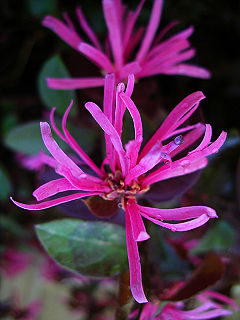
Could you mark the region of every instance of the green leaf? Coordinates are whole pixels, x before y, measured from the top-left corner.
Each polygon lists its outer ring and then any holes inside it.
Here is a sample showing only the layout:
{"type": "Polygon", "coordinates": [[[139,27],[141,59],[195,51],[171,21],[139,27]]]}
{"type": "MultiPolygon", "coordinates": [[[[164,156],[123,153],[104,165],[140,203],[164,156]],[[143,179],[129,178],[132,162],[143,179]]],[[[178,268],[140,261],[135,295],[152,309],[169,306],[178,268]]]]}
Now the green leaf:
{"type": "Polygon", "coordinates": [[[16,127],[7,134],[5,138],[5,145],[15,151],[25,154],[30,155],[38,153],[41,150],[45,150],[45,148],[41,135],[39,122],[35,121],[16,127]]]}
{"type": "Polygon", "coordinates": [[[55,78],[71,78],[63,62],[60,57],[57,55],[49,59],[43,66],[40,72],[38,82],[38,86],[40,95],[43,102],[47,107],[51,109],[55,107],[60,114],[63,114],[68,106],[71,100],[75,101],[74,102],[71,112],[72,115],[76,111],[76,107],[77,99],[75,91],[71,90],[56,90],[48,88],[46,82],[46,78],[50,77],[55,78]]]}
{"type": "Polygon", "coordinates": [[[10,180],[8,175],[6,171],[1,166],[0,168],[0,201],[4,201],[8,199],[9,199],[10,194],[12,190],[12,188],[10,180]]]}
{"type": "Polygon", "coordinates": [[[26,6],[29,12],[34,15],[37,16],[42,16],[46,14],[52,14],[56,12],[57,10],[57,0],[40,0],[42,1],[36,0],[25,0],[26,2],[26,6]]]}
{"type": "MultiPolygon", "coordinates": [[[[20,125],[16,127],[7,133],[4,140],[6,146],[17,152],[28,155],[36,154],[41,150],[48,152],[42,140],[40,128],[39,121],[34,121],[26,124],[20,125]]],[[[80,127],[76,128],[75,126],[69,126],[69,130],[72,134],[81,147],[85,152],[90,153],[92,150],[97,136],[94,131],[80,127]]],[[[59,145],[63,150],[69,152],[73,152],[68,145],[61,140],[52,130],[53,135],[59,145]]],[[[60,127],[60,123],[56,120],[56,124],[60,127]]]]}
{"type": "Polygon", "coordinates": [[[194,254],[201,254],[210,251],[217,251],[226,250],[230,248],[233,244],[236,238],[236,233],[234,229],[232,228],[230,224],[224,221],[220,221],[204,235],[201,239],[199,243],[191,252],[194,254]]]}
{"type": "Polygon", "coordinates": [[[125,230],[120,226],[104,222],[94,221],[94,222],[71,219],[62,219],[38,225],[36,227],[37,234],[43,246],[54,260],[63,267],[79,273],[86,276],[101,277],[107,277],[112,276],[122,271],[127,268],[127,254],[125,240],[125,230]]]}

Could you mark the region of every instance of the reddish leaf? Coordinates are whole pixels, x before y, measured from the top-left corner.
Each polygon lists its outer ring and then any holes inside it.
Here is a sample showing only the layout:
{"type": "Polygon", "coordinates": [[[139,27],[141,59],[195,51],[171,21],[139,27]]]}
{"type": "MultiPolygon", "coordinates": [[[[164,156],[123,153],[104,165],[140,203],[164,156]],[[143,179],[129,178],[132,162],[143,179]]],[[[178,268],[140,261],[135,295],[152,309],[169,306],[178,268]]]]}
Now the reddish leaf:
{"type": "Polygon", "coordinates": [[[118,201],[116,200],[105,200],[102,198],[98,196],[92,196],[88,198],[86,199],[88,200],[82,200],[87,206],[92,213],[98,217],[104,218],[113,216],[117,211],[118,209],[118,201]]]}
{"type": "Polygon", "coordinates": [[[200,264],[197,268],[193,273],[191,277],[184,282],[178,283],[165,290],[165,292],[159,296],[161,300],[179,301],[189,298],[196,294],[210,286],[214,284],[222,277],[224,270],[224,265],[219,257],[214,253],[208,253],[204,258],[200,264]]]}

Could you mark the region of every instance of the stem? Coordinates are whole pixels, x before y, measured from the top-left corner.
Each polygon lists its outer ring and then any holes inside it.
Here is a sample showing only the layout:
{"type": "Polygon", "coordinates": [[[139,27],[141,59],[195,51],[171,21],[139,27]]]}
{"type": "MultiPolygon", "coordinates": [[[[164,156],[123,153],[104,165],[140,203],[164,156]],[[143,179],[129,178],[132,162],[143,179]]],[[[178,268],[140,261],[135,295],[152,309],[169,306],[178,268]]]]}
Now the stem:
{"type": "Polygon", "coordinates": [[[127,320],[132,306],[133,304],[133,300],[130,288],[130,283],[129,270],[125,271],[119,275],[119,286],[118,301],[118,305],[115,316],[115,320],[127,320]]]}

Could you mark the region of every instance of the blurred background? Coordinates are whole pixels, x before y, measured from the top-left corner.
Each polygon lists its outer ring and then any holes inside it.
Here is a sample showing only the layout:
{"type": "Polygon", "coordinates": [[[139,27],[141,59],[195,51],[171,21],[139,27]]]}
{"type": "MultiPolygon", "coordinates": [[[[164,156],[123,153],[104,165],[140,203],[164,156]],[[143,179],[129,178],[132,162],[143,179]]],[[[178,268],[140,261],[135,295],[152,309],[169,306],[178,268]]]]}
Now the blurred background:
{"type": "MultiPolygon", "coordinates": [[[[116,280],[92,281],[57,267],[40,246],[35,234],[34,225],[66,216],[56,208],[40,214],[25,212],[12,204],[9,199],[10,195],[22,202],[31,203],[31,193],[37,185],[36,172],[25,169],[21,164],[21,160],[24,155],[35,154],[42,146],[38,122],[48,118],[52,100],[59,104],[62,111],[67,107],[61,95],[47,100],[42,98],[42,84],[46,75],[46,70],[56,76],[68,73],[73,76],[84,76],[98,72],[93,65],[63,42],[52,32],[41,25],[41,21],[45,15],[49,14],[60,17],[62,12],[68,12],[72,18],[76,19],[74,12],[76,6],[80,4],[90,23],[100,38],[104,39],[106,28],[102,14],[101,1],[26,0],[22,1],[2,0],[0,4],[1,26],[0,40],[1,46],[0,84],[1,88],[0,105],[1,141],[2,139],[0,171],[1,237],[0,251],[1,255],[0,270],[1,277],[0,300],[0,319],[36,319],[40,320],[91,319],[112,319],[117,291],[116,280]]],[[[167,207],[178,204],[203,204],[215,208],[219,215],[219,222],[210,225],[210,231],[203,229],[191,232],[190,238],[198,238],[200,242],[197,253],[201,254],[213,251],[219,254],[226,262],[225,274],[216,287],[222,292],[233,297],[240,303],[240,248],[239,244],[240,226],[240,129],[239,120],[240,76],[240,57],[238,43],[240,39],[240,5],[238,1],[209,0],[194,2],[187,0],[165,0],[160,29],[173,20],[181,22],[171,31],[174,33],[192,25],[196,28],[191,38],[192,46],[198,50],[196,56],[191,62],[208,69],[212,72],[212,78],[208,80],[195,79],[182,76],[168,76],[162,75],[141,80],[136,86],[133,98],[143,117],[146,136],[150,136],[159,125],[170,110],[187,95],[195,91],[202,90],[206,96],[193,120],[203,119],[213,127],[213,139],[223,130],[228,131],[228,140],[220,152],[210,159],[209,166],[202,174],[196,185],[182,197],[163,205],[167,207]]],[[[67,104],[73,96],[77,106],[73,125],[74,135],[78,141],[83,137],[82,146],[98,163],[99,145],[100,141],[93,124],[82,107],[85,102],[93,101],[101,105],[103,88],[81,90],[66,93],[64,100],[67,104]]],[[[178,266],[185,262],[175,247],[171,246],[173,260],[166,262],[167,267],[160,261],[162,272],[171,265],[178,266]]],[[[152,6],[152,1],[146,1],[138,22],[146,26],[152,6]]],[[[176,279],[181,279],[182,275],[177,267],[172,271],[176,279]]],[[[126,1],[130,8],[134,9],[139,1],[126,1]]],[[[240,314],[236,314],[227,319],[240,319],[240,314]]]]}

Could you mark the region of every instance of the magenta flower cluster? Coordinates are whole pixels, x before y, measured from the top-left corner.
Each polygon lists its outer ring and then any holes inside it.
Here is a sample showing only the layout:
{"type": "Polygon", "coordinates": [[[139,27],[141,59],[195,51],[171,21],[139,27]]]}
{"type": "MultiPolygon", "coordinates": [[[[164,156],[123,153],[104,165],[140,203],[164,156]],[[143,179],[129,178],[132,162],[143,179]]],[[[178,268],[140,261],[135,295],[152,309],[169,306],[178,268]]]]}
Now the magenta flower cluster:
{"type": "Polygon", "coordinates": [[[142,121],[138,110],[131,98],[134,87],[134,76],[130,73],[126,89],[124,83],[119,83],[116,90],[114,74],[108,74],[105,78],[103,112],[94,102],[86,102],[85,107],[102,129],[105,135],[106,157],[99,168],[82,149],[71,135],[66,126],[67,120],[72,104],[67,109],[62,120],[62,133],[57,127],[54,121],[54,108],[51,115],[51,124],[53,129],[62,140],[66,142],[93,171],[93,175],[88,174],[65,153],[61,149],[53,138],[49,124],[45,122],[40,123],[43,141],[51,156],[41,156],[45,163],[54,169],[60,177],[41,186],[32,193],[39,203],[35,204],[25,204],[13,201],[19,207],[30,210],[41,210],[81,198],[97,195],[107,200],[117,199],[124,209],[126,218],[126,238],[130,272],[130,281],[132,294],[139,303],[147,303],[142,284],[141,267],[137,243],[150,238],[145,228],[142,218],[143,217],[162,227],[175,231],[187,231],[198,227],[204,224],[211,218],[216,218],[217,214],[213,209],[203,206],[184,207],[173,209],[159,209],[142,206],[137,203],[137,198],[149,190],[154,183],[174,177],[185,175],[203,168],[207,165],[207,156],[217,152],[226,139],[226,133],[222,132],[215,142],[211,142],[212,129],[210,125],[199,123],[189,126],[182,126],[198,107],[200,102],[204,97],[203,92],[196,92],[188,96],[175,107],[149,141],[142,148],[143,134],[142,121]],[[121,140],[123,121],[123,116],[127,110],[132,118],[136,137],[124,146],[121,140]],[[172,158],[192,146],[203,135],[201,144],[176,161],[172,158]],[[65,191],[72,191],[72,194],[51,200],[45,199],[65,191]],[[167,223],[166,220],[177,221],[188,221],[176,223],[167,223]],[[111,168],[110,173],[105,170],[107,164],[111,168]]]}
{"type": "MultiPolygon", "coordinates": [[[[76,15],[79,23],[84,35],[89,39],[90,44],[84,41],[77,31],[68,15],[64,14],[65,22],[51,16],[44,17],[42,24],[49,28],[68,44],[98,66],[103,73],[114,73],[117,83],[126,79],[130,73],[134,73],[136,78],[142,78],[160,74],[177,75],[183,75],[200,78],[210,78],[210,72],[202,67],[184,63],[195,55],[195,49],[191,48],[191,45],[188,39],[195,29],[192,26],[174,35],[167,39],[164,39],[165,35],[177,22],[175,21],[169,24],[157,34],[158,27],[160,22],[163,4],[163,0],[155,0],[153,6],[149,22],[147,27],[136,27],[136,23],[145,0],[141,0],[135,12],[131,11],[123,4],[121,0],[103,0],[102,3],[104,16],[108,32],[105,43],[104,49],[93,30],[88,23],[80,7],[76,8],[76,15]]],[[[66,79],[47,78],[48,86],[53,89],[74,89],[104,86],[104,77],[87,77],[85,78],[66,79]]]]}
{"type": "Polygon", "coordinates": [[[184,302],[167,303],[159,313],[158,311],[160,303],[157,301],[150,303],[145,304],[139,320],[169,320],[173,319],[178,320],[197,320],[210,319],[227,316],[233,314],[229,307],[236,311],[238,310],[237,304],[231,299],[219,293],[211,291],[206,291],[196,296],[198,306],[190,310],[184,310],[184,302]]]}

